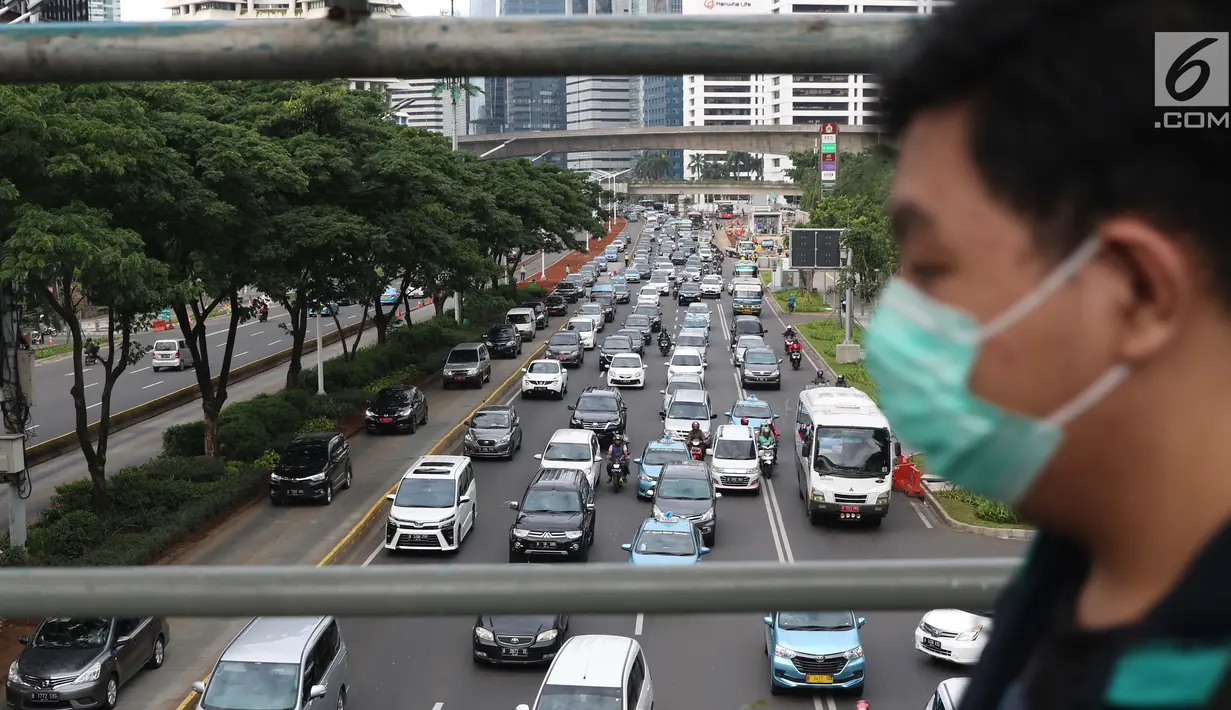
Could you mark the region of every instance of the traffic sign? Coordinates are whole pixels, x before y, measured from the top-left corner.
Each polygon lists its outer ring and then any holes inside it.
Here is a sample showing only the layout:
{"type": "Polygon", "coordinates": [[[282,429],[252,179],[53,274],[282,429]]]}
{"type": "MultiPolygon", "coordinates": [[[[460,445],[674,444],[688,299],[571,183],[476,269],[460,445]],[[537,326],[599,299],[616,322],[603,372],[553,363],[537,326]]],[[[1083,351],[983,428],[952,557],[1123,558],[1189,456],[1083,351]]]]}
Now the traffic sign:
{"type": "Polygon", "coordinates": [[[831,122],[825,122],[821,124],[822,139],[827,134],[837,134],[839,131],[837,123],[831,122]]]}
{"type": "Polygon", "coordinates": [[[820,137],[820,142],[823,146],[830,145],[836,145],[837,141],[837,134],[822,134],[820,137]]]}

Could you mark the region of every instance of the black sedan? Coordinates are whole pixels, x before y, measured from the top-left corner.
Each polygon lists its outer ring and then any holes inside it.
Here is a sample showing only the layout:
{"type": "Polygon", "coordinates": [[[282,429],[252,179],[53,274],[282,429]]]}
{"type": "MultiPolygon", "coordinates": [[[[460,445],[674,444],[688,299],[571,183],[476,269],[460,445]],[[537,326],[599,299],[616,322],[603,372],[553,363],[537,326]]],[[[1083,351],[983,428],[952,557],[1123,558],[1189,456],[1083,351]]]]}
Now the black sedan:
{"type": "Polygon", "coordinates": [[[463,440],[463,447],[465,455],[473,457],[498,458],[512,459],[515,454],[522,446],[523,432],[519,417],[513,407],[508,405],[491,405],[480,408],[467,423],[467,430],[463,440]]]}
{"type": "Polygon", "coordinates": [[[644,334],[642,331],[632,328],[623,328],[615,333],[614,335],[629,337],[632,347],[632,352],[642,355],[645,353],[645,345],[644,334]]]}
{"type": "Polygon", "coordinates": [[[651,320],[649,316],[634,313],[628,316],[625,321],[623,330],[636,330],[641,334],[643,345],[649,343],[652,337],[651,320]]]}
{"type": "Polygon", "coordinates": [[[545,298],[543,302],[546,308],[548,316],[562,316],[567,315],[568,309],[568,304],[564,297],[558,294],[551,294],[545,298]]]}
{"type": "Polygon", "coordinates": [[[505,664],[525,664],[548,663],[555,657],[568,632],[569,615],[538,615],[480,615],[475,622],[472,636],[474,661],[480,663],[505,664]]]}
{"type": "Polygon", "coordinates": [[[634,308],[633,314],[644,315],[649,318],[651,329],[654,333],[660,331],[662,326],[662,312],[660,307],[651,305],[639,305],[634,308]]]}
{"type": "Polygon", "coordinates": [[[522,337],[516,327],[510,324],[498,324],[491,327],[485,336],[484,341],[493,355],[514,358],[522,353],[522,337]]]}
{"type": "Polygon", "coordinates": [[[385,431],[403,431],[413,434],[419,425],[428,423],[428,404],[426,395],[418,388],[411,386],[394,386],[381,389],[365,413],[365,428],[370,434],[385,431]]]}
{"type": "Polygon", "coordinates": [[[599,367],[601,372],[610,367],[610,363],[615,356],[622,353],[628,353],[633,352],[633,341],[624,335],[611,335],[604,339],[599,350],[599,367]]]}

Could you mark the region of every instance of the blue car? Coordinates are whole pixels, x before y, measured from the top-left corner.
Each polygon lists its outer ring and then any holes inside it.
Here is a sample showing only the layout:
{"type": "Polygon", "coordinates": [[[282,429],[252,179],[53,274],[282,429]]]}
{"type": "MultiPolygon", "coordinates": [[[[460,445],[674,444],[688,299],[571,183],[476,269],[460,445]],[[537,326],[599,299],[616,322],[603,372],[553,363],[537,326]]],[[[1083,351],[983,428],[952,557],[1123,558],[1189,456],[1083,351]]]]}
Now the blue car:
{"type": "Polygon", "coordinates": [[[766,644],[770,667],[770,694],[779,695],[793,689],[860,689],[865,683],[865,663],[860,631],[866,620],[855,617],[852,611],[815,611],[811,612],[776,612],[763,618],[766,628],[766,644]]]}
{"type": "Polygon", "coordinates": [[[380,298],[381,305],[396,305],[399,300],[399,292],[397,288],[392,287],[385,289],[380,298]]]}
{"type": "Polygon", "coordinates": [[[686,313],[682,322],[682,328],[693,328],[702,329],[708,332],[710,329],[710,323],[704,314],[696,313],[686,313]]]}
{"type": "Polygon", "coordinates": [[[698,563],[702,556],[710,553],[710,548],[704,546],[698,529],[689,520],[675,517],[668,512],[662,519],[649,518],[643,522],[633,542],[622,544],[622,549],[628,552],[628,563],[636,565],[689,565],[698,563]]]}
{"type": "Polygon", "coordinates": [[[686,461],[690,459],[687,449],[683,442],[669,439],[662,439],[648,442],[639,458],[634,459],[634,463],[638,464],[639,472],[637,479],[637,497],[642,498],[649,498],[649,492],[656,484],[664,465],[668,463],[686,461]]]}
{"type": "Polygon", "coordinates": [[[613,245],[611,245],[605,248],[605,257],[607,262],[616,262],[619,258],[619,252],[618,248],[613,245]]]}
{"type": "Polygon", "coordinates": [[[779,417],[773,412],[769,403],[750,395],[748,399],[737,401],[729,411],[723,414],[728,417],[728,424],[739,424],[743,418],[747,418],[749,427],[757,428],[766,421],[772,422],[779,417]]]}

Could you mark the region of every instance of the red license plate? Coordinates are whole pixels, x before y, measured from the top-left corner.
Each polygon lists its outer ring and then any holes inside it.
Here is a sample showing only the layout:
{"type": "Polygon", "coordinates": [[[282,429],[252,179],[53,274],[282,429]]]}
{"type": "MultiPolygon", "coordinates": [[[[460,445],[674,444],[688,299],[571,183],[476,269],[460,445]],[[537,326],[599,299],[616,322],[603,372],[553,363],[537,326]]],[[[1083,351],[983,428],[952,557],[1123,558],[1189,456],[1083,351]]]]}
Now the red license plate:
{"type": "Polygon", "coordinates": [[[466,377],[462,376],[455,376],[455,381],[464,381],[466,377]]]}
{"type": "Polygon", "coordinates": [[[857,506],[848,506],[844,505],[839,509],[843,512],[847,512],[856,513],[860,512],[860,508],[857,506]]]}
{"type": "Polygon", "coordinates": [[[392,418],[388,417],[383,417],[378,420],[382,423],[392,423],[392,418]]]}

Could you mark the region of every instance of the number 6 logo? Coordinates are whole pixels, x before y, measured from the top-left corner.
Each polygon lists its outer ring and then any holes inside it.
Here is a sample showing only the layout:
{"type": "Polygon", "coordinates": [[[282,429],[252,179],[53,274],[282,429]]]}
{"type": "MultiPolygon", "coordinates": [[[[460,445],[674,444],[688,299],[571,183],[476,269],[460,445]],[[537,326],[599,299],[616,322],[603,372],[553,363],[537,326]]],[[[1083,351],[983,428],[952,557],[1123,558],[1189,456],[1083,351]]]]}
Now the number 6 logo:
{"type": "Polygon", "coordinates": [[[1206,86],[1211,76],[1211,67],[1207,61],[1193,57],[1203,50],[1219,40],[1214,37],[1206,37],[1196,42],[1180,54],[1170,66],[1165,77],[1165,89],[1172,99],[1178,102],[1186,102],[1198,96],[1206,86]],[[1199,72],[1197,77],[1188,88],[1182,91],[1178,90],[1177,85],[1182,77],[1194,68],[1199,72]]]}

